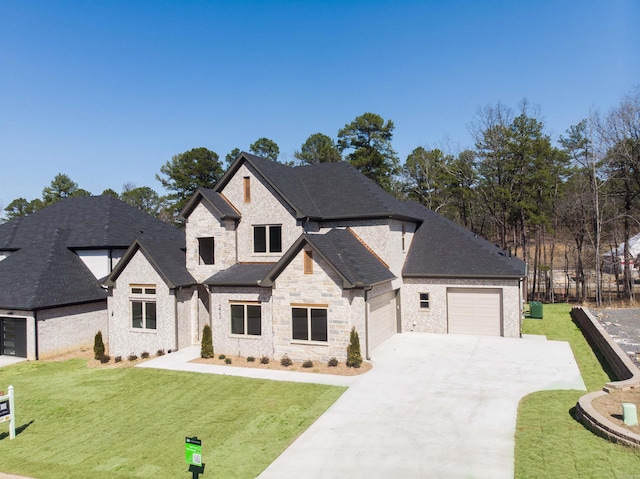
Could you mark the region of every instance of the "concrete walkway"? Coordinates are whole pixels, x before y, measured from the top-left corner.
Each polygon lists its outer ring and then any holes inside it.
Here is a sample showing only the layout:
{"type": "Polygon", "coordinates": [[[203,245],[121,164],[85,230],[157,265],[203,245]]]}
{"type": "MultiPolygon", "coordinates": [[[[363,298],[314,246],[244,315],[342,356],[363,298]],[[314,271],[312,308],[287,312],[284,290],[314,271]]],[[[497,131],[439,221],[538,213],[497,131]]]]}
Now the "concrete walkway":
{"type": "Polygon", "coordinates": [[[198,355],[198,348],[189,348],[144,363],[137,367],[155,367],[280,380],[300,380],[350,386],[344,395],[260,475],[258,479],[333,479],[339,477],[371,479],[396,477],[405,479],[432,478],[463,478],[512,479],[514,472],[514,436],[518,402],[524,396],[535,391],[549,389],[586,389],[568,343],[551,341],[535,336],[518,339],[456,335],[436,335],[417,333],[396,334],[374,351],[374,369],[364,375],[353,377],[329,377],[312,374],[205,365],[183,362],[198,355]]]}
{"type": "Polygon", "coordinates": [[[1,367],[22,362],[28,360],[25,358],[23,358],[5,355],[0,355],[0,367],[1,367]]]}

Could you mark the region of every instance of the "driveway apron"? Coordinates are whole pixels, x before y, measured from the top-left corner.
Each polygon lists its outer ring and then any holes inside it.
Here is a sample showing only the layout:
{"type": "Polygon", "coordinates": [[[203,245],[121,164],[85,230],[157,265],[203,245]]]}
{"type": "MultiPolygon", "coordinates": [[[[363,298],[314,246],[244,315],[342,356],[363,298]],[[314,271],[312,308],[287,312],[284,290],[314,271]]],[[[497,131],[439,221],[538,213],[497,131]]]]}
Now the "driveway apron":
{"type": "Polygon", "coordinates": [[[518,404],[521,398],[534,391],[549,389],[586,389],[568,343],[547,340],[542,337],[527,337],[520,339],[478,336],[406,333],[394,335],[373,352],[374,369],[356,379],[340,399],[258,477],[264,479],[404,478],[485,478],[489,479],[512,478],[514,473],[514,435],[518,404]]]}

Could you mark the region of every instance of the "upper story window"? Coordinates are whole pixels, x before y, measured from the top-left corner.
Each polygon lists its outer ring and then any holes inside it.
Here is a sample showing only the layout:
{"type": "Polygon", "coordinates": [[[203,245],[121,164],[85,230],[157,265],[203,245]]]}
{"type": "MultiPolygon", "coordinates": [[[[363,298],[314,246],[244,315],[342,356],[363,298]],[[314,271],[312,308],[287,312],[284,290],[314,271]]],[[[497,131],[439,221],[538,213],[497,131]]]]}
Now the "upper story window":
{"type": "Polygon", "coordinates": [[[406,250],[406,227],[403,223],[402,226],[402,235],[401,239],[402,245],[402,252],[405,252],[406,250]]]}
{"type": "Polygon", "coordinates": [[[214,237],[206,237],[204,238],[198,238],[199,264],[204,265],[211,265],[215,263],[214,248],[214,237]]]}
{"type": "Polygon", "coordinates": [[[244,200],[245,204],[251,202],[251,194],[250,181],[250,177],[243,177],[244,200]]]}
{"type": "Polygon", "coordinates": [[[130,285],[130,300],[131,322],[132,327],[138,329],[148,329],[153,330],[157,329],[156,312],[156,285],[130,285]]]}
{"type": "Polygon", "coordinates": [[[263,226],[254,226],[254,253],[282,253],[282,225],[265,225],[263,226]]]}

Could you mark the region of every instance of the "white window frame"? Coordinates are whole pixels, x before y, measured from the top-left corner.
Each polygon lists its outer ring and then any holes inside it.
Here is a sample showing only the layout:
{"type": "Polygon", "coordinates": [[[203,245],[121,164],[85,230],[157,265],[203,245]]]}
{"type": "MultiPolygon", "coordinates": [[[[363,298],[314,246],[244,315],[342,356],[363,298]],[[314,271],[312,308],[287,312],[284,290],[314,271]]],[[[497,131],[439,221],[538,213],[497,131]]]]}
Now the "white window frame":
{"type": "Polygon", "coordinates": [[[136,331],[157,331],[157,325],[158,321],[156,296],[157,290],[156,285],[152,284],[131,284],[129,290],[129,313],[130,329],[136,331]],[[134,303],[140,303],[142,308],[141,326],[134,326],[134,303]],[[150,305],[153,304],[154,318],[154,323],[152,327],[149,323],[149,314],[150,310],[148,305],[150,305]]]}
{"type": "Polygon", "coordinates": [[[239,337],[258,338],[262,336],[262,306],[261,302],[230,302],[229,313],[229,327],[230,335],[239,337]],[[247,307],[249,306],[260,307],[260,334],[250,334],[248,331],[248,322],[247,307]],[[233,317],[232,310],[234,306],[238,306],[243,307],[243,333],[233,333],[233,317]]]}
{"type": "Polygon", "coordinates": [[[419,309],[422,311],[429,311],[430,309],[431,297],[429,292],[420,292],[419,295],[419,309]],[[426,295],[426,299],[422,297],[426,295]]]}

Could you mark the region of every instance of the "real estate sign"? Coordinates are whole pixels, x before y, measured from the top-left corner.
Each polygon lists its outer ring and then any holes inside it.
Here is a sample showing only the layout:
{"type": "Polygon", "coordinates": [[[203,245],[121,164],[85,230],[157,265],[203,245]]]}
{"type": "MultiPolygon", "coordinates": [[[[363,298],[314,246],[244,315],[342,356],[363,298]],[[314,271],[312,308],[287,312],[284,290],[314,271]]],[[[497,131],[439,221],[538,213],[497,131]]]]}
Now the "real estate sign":
{"type": "Polygon", "coordinates": [[[15,418],[14,395],[13,386],[9,386],[7,395],[0,391],[0,423],[7,421],[9,421],[10,433],[10,439],[15,439],[15,418]]]}
{"type": "Polygon", "coordinates": [[[202,466],[202,441],[196,437],[185,437],[185,458],[187,463],[191,465],[202,466]]]}

